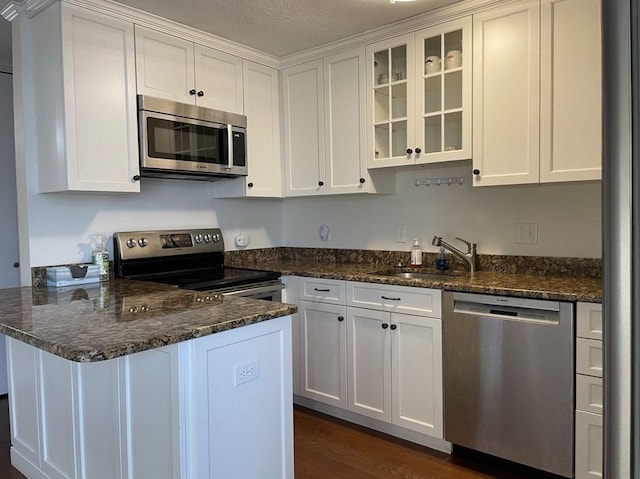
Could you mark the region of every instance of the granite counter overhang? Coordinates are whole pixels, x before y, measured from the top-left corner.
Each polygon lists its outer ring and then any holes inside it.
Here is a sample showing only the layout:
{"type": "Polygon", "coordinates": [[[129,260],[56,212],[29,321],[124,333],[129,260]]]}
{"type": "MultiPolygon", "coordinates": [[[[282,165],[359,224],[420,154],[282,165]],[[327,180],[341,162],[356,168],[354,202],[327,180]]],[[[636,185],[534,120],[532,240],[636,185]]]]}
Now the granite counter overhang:
{"type": "MultiPolygon", "coordinates": [[[[390,276],[383,273],[393,272],[393,268],[372,264],[329,263],[295,261],[260,262],[260,268],[278,271],[283,275],[310,277],[374,283],[440,289],[447,291],[467,292],[573,302],[578,301],[596,303],[602,302],[602,282],[601,278],[510,273],[491,271],[480,271],[473,274],[460,271],[451,272],[445,279],[409,279],[390,276]]],[[[424,269],[420,271],[437,271],[424,269]]]]}
{"type": "Polygon", "coordinates": [[[169,286],[145,282],[113,279],[108,282],[72,286],[60,288],[35,287],[0,289],[0,332],[43,350],[76,362],[92,362],[111,359],[232,329],[295,313],[298,308],[294,305],[237,297],[232,297],[182,290],[169,286]]]}

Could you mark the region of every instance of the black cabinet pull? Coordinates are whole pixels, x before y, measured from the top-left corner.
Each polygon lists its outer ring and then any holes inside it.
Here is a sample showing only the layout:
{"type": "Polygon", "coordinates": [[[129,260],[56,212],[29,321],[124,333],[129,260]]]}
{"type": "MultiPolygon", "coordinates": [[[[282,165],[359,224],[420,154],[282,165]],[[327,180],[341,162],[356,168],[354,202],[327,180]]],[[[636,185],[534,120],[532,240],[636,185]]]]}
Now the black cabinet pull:
{"type": "Polygon", "coordinates": [[[253,184],[255,183],[251,182],[246,185],[250,188],[251,188],[255,185],[253,184]]]}
{"type": "Polygon", "coordinates": [[[382,323],[381,327],[383,328],[381,329],[386,329],[390,326],[386,323],[382,323]]]}
{"type": "Polygon", "coordinates": [[[13,267],[16,268],[17,268],[21,265],[20,264],[19,262],[15,262],[14,264],[13,262],[13,267]]]}
{"type": "Polygon", "coordinates": [[[330,292],[330,289],[324,289],[314,288],[315,291],[320,292],[330,292]]]}
{"type": "Polygon", "coordinates": [[[323,181],[319,181],[318,184],[320,187],[324,185],[324,182],[323,181]]]}
{"type": "Polygon", "coordinates": [[[200,97],[204,96],[204,92],[201,90],[197,92],[197,96],[200,97]]]}
{"type": "Polygon", "coordinates": [[[196,89],[191,89],[190,91],[189,89],[189,94],[192,95],[196,95],[196,89]]]}
{"type": "Polygon", "coordinates": [[[391,297],[381,296],[381,298],[385,300],[396,301],[401,301],[401,298],[399,297],[391,297]]]}
{"type": "Polygon", "coordinates": [[[344,317],[342,316],[338,316],[338,318],[337,318],[339,322],[340,322],[344,321],[344,317]]]}
{"type": "Polygon", "coordinates": [[[391,331],[392,330],[396,330],[397,329],[397,325],[393,324],[390,326],[391,331]]]}
{"type": "Polygon", "coordinates": [[[411,149],[407,149],[406,151],[407,155],[411,155],[413,152],[413,150],[411,149]]]}
{"type": "Polygon", "coordinates": [[[365,178],[360,178],[359,181],[362,185],[363,184],[365,183],[365,178]]]}
{"type": "Polygon", "coordinates": [[[139,176],[141,175],[135,175],[131,178],[135,181],[139,181],[141,177],[139,176]]]}
{"type": "Polygon", "coordinates": [[[415,147],[415,152],[416,154],[420,154],[421,152],[421,148],[417,147],[416,149],[415,147]]]}
{"type": "Polygon", "coordinates": [[[473,172],[474,175],[480,175],[480,170],[478,169],[474,169],[473,172]]]}

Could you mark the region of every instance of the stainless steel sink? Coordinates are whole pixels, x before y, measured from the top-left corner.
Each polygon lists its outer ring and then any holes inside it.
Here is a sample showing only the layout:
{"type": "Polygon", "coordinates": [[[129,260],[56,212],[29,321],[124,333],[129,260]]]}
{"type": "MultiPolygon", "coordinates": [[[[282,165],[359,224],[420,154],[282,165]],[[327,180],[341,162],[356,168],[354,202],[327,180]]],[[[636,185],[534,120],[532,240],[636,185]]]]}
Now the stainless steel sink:
{"type": "Polygon", "coordinates": [[[441,280],[445,280],[450,279],[455,276],[455,274],[449,273],[440,273],[418,272],[385,272],[380,275],[387,276],[409,279],[441,280]]]}

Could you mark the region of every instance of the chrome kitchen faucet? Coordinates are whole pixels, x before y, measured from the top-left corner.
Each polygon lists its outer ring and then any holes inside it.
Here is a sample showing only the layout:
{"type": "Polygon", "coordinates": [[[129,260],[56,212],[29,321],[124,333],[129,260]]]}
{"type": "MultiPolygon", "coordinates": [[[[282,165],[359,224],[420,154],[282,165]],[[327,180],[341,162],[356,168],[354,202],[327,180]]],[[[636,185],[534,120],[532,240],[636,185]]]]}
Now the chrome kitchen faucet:
{"type": "Polygon", "coordinates": [[[434,236],[432,240],[432,245],[440,247],[441,246],[466,262],[469,266],[471,273],[474,273],[476,269],[476,243],[472,243],[458,237],[456,239],[466,244],[467,248],[467,252],[465,253],[451,245],[442,240],[442,238],[438,236],[434,236]]]}

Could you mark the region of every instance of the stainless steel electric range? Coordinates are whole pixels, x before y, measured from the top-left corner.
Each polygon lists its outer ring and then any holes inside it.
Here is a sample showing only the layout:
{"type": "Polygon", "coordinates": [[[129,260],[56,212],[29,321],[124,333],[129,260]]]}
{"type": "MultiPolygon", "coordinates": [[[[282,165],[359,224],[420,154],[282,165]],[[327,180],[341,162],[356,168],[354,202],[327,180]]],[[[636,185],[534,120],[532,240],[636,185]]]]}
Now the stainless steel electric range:
{"type": "Polygon", "coordinates": [[[114,252],[114,273],[116,277],[175,285],[180,288],[197,291],[207,291],[225,295],[235,295],[281,302],[281,293],[284,286],[280,279],[280,272],[228,267],[224,263],[224,240],[221,230],[215,227],[207,229],[188,229],[124,232],[118,232],[113,234],[114,252]]]}

